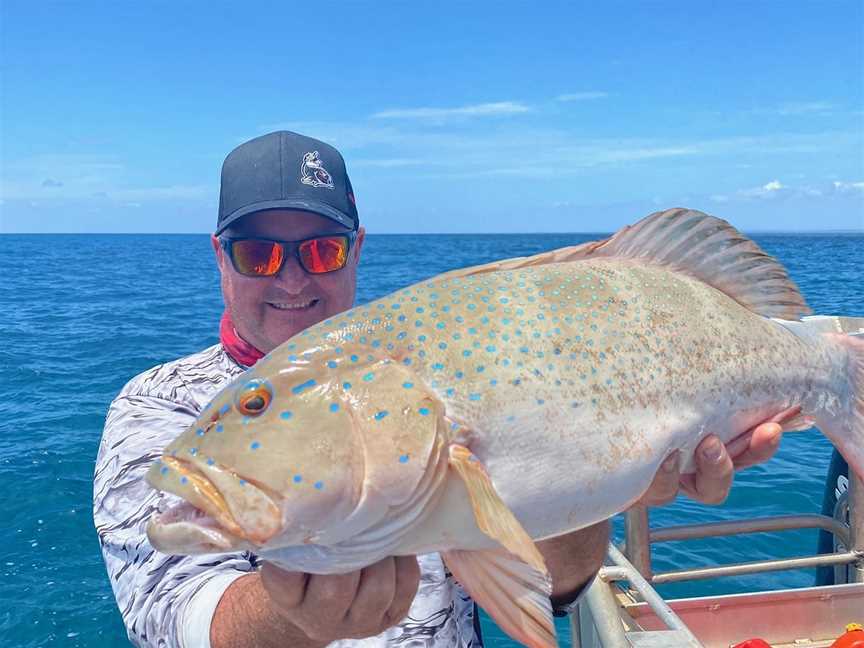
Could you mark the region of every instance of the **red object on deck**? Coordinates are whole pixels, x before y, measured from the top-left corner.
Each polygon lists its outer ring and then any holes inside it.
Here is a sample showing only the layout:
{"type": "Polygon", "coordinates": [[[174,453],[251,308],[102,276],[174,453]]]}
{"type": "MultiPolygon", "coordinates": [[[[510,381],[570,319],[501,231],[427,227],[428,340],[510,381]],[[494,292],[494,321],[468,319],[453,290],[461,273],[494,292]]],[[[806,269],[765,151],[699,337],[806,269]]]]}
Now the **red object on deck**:
{"type": "Polygon", "coordinates": [[[858,624],[850,624],[846,626],[846,631],[832,644],[830,648],[864,648],[864,628],[858,624]]]}
{"type": "Polygon", "coordinates": [[[755,638],[757,639],[750,639],[735,645],[733,648],[771,648],[770,644],[761,639],[755,638]]]}

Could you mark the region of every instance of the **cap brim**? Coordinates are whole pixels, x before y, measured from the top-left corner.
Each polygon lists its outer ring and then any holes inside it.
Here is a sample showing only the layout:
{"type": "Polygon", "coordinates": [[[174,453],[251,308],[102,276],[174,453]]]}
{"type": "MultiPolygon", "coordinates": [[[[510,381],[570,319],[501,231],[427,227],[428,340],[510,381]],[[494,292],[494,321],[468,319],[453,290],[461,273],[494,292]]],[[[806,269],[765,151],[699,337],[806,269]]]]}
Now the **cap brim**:
{"type": "Polygon", "coordinates": [[[326,217],[343,226],[352,229],[357,229],[357,222],[346,214],[325,203],[297,198],[289,198],[280,200],[264,201],[244,206],[234,212],[218,225],[215,234],[219,235],[228,227],[242,217],[257,212],[278,209],[291,209],[310,212],[326,217]]]}

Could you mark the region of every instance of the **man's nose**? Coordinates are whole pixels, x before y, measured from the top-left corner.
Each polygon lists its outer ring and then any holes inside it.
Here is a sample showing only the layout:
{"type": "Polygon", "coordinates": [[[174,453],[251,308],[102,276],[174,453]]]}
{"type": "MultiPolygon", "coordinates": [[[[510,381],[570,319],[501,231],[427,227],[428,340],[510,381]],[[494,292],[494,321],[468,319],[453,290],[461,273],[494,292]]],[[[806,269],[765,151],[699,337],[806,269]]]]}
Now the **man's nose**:
{"type": "Polygon", "coordinates": [[[300,292],[310,281],[309,276],[301,266],[296,256],[291,255],[286,258],[284,264],[275,278],[277,283],[289,292],[294,293],[300,292]]]}

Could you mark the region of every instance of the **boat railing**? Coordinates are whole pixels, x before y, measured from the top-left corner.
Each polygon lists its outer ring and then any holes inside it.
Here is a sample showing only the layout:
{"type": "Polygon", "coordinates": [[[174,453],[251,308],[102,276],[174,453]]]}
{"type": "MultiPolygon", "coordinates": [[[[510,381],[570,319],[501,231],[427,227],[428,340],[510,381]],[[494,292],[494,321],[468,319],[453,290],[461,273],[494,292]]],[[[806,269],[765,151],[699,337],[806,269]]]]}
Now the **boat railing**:
{"type": "MultiPolygon", "coordinates": [[[[610,543],[606,561],[571,621],[573,645],[578,648],[643,647],[699,647],[704,645],[670,605],[659,594],[653,586],[659,584],[773,571],[828,566],[847,566],[846,583],[860,583],[858,605],[864,605],[864,485],[855,475],[850,475],[848,497],[849,523],[823,515],[792,515],[755,518],[722,522],[650,528],[648,508],[637,506],[626,513],[623,552],[610,543]],[[807,528],[824,529],[835,536],[839,551],[829,553],[656,572],[652,570],[651,549],[654,543],[762,532],[773,532],[807,528]],[[665,629],[644,629],[627,611],[640,606],[649,608],[654,622],[659,621],[665,629]],[[617,586],[626,583],[626,589],[617,586]]],[[[830,587],[810,588],[818,599],[826,602],[831,595],[830,587]]],[[[755,593],[768,601],[773,592],[755,593]]],[[[746,603],[752,606],[755,600],[751,596],[746,603]]],[[[843,590],[843,596],[849,597],[849,590],[843,590]]],[[[726,608],[735,603],[724,601],[726,608]]]]}

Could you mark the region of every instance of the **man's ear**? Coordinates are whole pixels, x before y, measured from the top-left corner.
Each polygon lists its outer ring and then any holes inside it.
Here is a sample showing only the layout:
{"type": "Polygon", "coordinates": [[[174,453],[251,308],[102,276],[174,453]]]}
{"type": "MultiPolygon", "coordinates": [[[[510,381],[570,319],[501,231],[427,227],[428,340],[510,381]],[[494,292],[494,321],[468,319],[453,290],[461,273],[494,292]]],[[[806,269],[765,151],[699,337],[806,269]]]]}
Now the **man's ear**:
{"type": "Polygon", "coordinates": [[[217,259],[217,263],[221,265],[223,250],[222,246],[218,238],[215,234],[211,234],[210,240],[217,259]]]}

